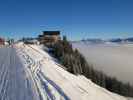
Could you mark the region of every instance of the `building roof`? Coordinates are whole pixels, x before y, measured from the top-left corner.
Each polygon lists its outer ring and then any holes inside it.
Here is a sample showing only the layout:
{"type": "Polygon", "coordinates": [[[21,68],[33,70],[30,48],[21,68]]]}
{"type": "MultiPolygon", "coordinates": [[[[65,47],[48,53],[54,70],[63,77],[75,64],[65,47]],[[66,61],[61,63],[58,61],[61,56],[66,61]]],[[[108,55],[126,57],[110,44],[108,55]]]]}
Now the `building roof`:
{"type": "Polygon", "coordinates": [[[43,35],[60,35],[60,31],[43,31],[43,35]]]}

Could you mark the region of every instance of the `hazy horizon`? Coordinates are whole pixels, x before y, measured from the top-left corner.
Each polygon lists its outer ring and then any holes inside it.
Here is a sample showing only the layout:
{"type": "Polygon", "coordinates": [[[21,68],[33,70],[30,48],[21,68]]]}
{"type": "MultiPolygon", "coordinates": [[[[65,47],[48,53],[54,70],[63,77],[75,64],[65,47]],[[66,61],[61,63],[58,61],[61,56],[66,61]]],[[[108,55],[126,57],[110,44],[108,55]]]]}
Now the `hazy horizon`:
{"type": "Polygon", "coordinates": [[[106,74],[110,76],[115,77],[119,80],[123,81],[124,82],[131,82],[129,83],[133,84],[133,78],[130,76],[133,76],[133,60],[132,62],[133,56],[133,52],[132,54],[133,48],[133,44],[92,44],[90,43],[86,44],[82,43],[78,42],[80,43],[73,43],[74,48],[77,48],[84,56],[88,62],[88,63],[93,65],[93,67],[97,70],[103,71],[106,74]]]}

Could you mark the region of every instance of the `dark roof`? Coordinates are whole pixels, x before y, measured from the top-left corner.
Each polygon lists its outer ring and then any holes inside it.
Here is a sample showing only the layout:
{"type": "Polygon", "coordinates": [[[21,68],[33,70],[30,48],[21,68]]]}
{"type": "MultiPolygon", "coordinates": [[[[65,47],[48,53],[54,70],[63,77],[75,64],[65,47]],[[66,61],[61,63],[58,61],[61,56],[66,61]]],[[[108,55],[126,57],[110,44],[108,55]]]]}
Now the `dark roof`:
{"type": "Polygon", "coordinates": [[[43,31],[43,35],[60,35],[60,31],[43,31]]]}
{"type": "Polygon", "coordinates": [[[39,38],[44,36],[42,35],[38,35],[39,38]]]}

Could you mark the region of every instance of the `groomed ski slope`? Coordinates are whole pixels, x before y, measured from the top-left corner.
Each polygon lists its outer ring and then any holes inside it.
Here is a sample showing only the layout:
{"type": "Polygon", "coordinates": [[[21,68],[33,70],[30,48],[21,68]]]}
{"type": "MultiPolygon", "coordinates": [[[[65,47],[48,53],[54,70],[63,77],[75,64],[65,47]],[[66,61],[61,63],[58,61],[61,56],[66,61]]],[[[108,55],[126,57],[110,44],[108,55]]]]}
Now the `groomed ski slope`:
{"type": "Polygon", "coordinates": [[[63,69],[63,66],[59,65],[49,54],[39,48],[39,46],[33,45],[26,45],[22,43],[20,43],[15,46],[17,53],[19,56],[25,67],[25,68],[28,72],[32,78],[32,79],[36,85],[38,92],[40,96],[41,100],[47,100],[45,99],[52,100],[133,100],[133,99],[126,98],[122,96],[112,93],[98,86],[92,82],[88,79],[83,76],[76,76],[71,74],[63,69]]]}
{"type": "Polygon", "coordinates": [[[0,100],[39,100],[39,95],[35,85],[28,73],[27,73],[20,60],[17,54],[16,55],[16,50],[14,48],[10,47],[4,47],[0,48],[0,100]]]}

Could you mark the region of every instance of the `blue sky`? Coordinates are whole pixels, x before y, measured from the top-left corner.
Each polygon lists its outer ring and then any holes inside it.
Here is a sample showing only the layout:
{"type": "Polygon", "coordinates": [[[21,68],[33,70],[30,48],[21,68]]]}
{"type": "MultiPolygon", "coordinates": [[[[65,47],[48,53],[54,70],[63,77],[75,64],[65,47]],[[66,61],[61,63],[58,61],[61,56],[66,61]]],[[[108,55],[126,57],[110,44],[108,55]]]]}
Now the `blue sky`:
{"type": "Polygon", "coordinates": [[[61,31],[63,35],[66,35],[70,38],[68,39],[77,40],[85,38],[107,38],[122,37],[126,37],[133,36],[133,27],[132,29],[133,23],[133,0],[0,0],[0,36],[17,38],[25,36],[34,36],[34,37],[41,33],[41,31],[48,30],[61,30],[61,31]]]}

